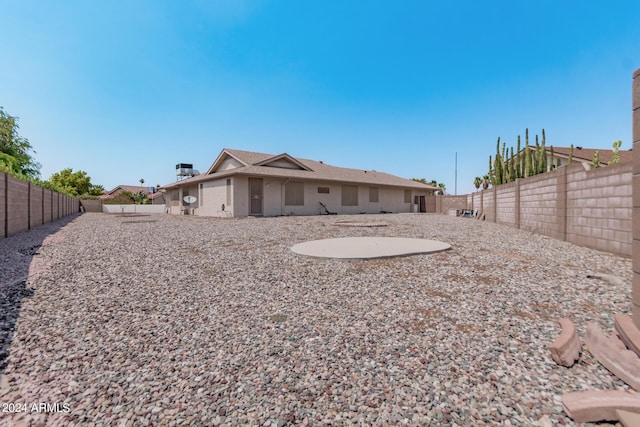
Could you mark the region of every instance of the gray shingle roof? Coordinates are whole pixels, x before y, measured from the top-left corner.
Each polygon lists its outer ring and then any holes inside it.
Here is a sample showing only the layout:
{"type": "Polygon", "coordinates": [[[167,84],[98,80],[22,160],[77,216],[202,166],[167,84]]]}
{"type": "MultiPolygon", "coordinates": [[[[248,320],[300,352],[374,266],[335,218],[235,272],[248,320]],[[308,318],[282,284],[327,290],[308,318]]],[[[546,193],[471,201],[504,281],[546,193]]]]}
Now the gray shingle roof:
{"type": "Polygon", "coordinates": [[[235,175],[244,175],[291,179],[356,183],[360,184],[398,187],[433,190],[439,189],[431,185],[418,182],[382,172],[377,171],[345,168],[329,165],[325,163],[311,160],[291,157],[309,169],[309,171],[256,165],[275,156],[271,154],[253,152],[231,149],[223,149],[218,159],[222,158],[225,154],[233,157],[246,165],[233,169],[201,175],[166,185],[163,188],[174,188],[179,186],[193,184],[235,175]]]}

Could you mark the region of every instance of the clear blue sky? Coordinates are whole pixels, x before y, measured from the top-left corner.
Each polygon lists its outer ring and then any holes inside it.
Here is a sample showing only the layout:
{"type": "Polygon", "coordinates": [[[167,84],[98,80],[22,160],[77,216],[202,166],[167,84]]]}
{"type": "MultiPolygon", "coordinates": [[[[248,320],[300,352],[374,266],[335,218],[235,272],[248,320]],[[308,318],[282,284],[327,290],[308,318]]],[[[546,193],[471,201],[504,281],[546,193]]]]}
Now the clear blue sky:
{"type": "Polygon", "coordinates": [[[66,167],[85,170],[95,183],[109,189],[119,184],[166,184],[175,180],[175,163],[185,162],[204,172],[224,147],[309,158],[340,166],[378,170],[409,178],[423,177],[445,183],[450,194],[455,190],[455,152],[458,157],[458,194],[473,191],[473,177],[485,174],[498,136],[515,146],[516,137],[528,128],[533,136],[545,127],[548,145],[610,148],[613,140],[622,139],[622,149],[631,149],[631,75],[640,65],[640,1],[374,1],[147,0],[73,1],[0,0],[0,38],[3,42],[0,69],[0,106],[20,119],[21,133],[36,149],[43,179],[66,167]]]}

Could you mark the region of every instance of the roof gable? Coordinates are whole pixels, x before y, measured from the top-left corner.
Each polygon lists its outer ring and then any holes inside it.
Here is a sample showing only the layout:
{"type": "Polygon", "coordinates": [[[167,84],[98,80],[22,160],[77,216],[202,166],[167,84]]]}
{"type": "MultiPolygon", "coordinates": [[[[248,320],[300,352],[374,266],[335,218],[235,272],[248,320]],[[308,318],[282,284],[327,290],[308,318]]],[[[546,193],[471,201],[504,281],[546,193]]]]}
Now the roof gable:
{"type": "Polygon", "coordinates": [[[298,160],[291,156],[286,153],[282,153],[282,154],[269,158],[255,164],[255,166],[260,166],[281,168],[286,169],[299,170],[312,171],[312,169],[308,167],[298,160]]]}
{"type": "Polygon", "coordinates": [[[244,166],[248,166],[248,164],[227,149],[223,149],[222,151],[209,169],[206,174],[211,174],[216,172],[220,172],[244,166]]]}

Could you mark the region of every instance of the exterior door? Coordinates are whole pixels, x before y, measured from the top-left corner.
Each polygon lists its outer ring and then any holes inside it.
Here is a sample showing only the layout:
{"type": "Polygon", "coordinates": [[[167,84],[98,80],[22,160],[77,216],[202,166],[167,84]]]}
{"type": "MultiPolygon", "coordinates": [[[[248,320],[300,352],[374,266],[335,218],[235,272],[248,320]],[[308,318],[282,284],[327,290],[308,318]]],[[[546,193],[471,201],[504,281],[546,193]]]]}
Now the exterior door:
{"type": "Polygon", "coordinates": [[[249,215],[254,216],[263,216],[263,179],[259,178],[249,178],[249,195],[250,199],[249,204],[249,215]]]}
{"type": "Polygon", "coordinates": [[[426,207],[426,197],[424,196],[419,196],[419,212],[421,213],[425,213],[427,212],[426,207]]]}

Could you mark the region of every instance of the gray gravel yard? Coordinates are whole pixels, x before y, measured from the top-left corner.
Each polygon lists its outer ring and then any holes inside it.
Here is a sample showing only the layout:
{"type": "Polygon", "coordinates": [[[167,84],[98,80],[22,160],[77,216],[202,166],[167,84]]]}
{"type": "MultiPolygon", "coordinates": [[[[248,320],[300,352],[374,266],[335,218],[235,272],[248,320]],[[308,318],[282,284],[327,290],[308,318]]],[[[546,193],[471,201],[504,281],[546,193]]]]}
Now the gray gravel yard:
{"type": "Polygon", "coordinates": [[[541,425],[575,424],[562,411],[559,399],[563,392],[597,389],[627,389],[583,348],[581,361],[570,369],[555,365],[546,347],[561,333],[556,318],[571,317],[582,337],[590,320],[606,331],[613,329],[613,315],[631,311],[631,260],[492,223],[448,216],[417,214],[297,217],[230,220],[159,215],[134,216],[83,214],[68,222],[49,225],[0,241],[0,330],[0,370],[0,404],[14,413],[0,413],[0,425],[95,426],[193,425],[541,425]],[[307,240],[345,236],[387,236],[427,238],[451,243],[452,250],[438,254],[360,261],[311,258],[291,253],[290,246],[307,240]],[[388,223],[388,227],[365,228],[333,226],[338,219],[388,223]],[[619,281],[586,277],[600,274],[617,276],[619,281]],[[32,403],[50,405],[34,412],[32,403]],[[30,265],[28,282],[20,281],[30,265]]]}

